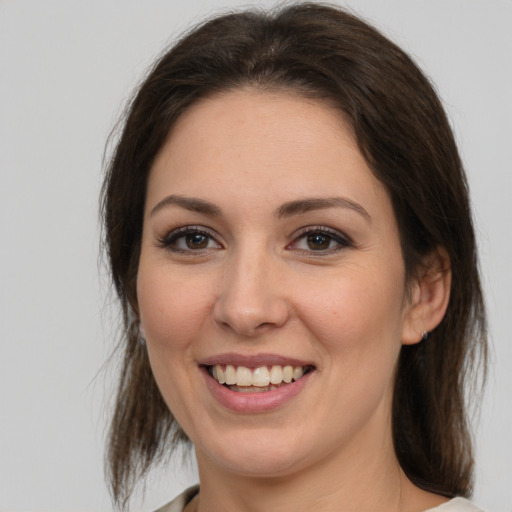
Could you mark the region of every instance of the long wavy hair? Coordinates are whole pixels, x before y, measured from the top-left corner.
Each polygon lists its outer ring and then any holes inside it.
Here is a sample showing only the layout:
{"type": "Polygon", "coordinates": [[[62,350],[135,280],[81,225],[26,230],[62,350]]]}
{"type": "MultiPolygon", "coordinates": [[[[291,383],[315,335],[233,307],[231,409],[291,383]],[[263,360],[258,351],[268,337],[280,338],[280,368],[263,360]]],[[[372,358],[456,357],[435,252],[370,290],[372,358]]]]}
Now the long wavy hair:
{"type": "Polygon", "coordinates": [[[394,445],[401,467],[412,482],[426,490],[447,496],[469,496],[472,490],[473,460],[472,442],[467,415],[467,386],[475,381],[475,370],[486,366],[486,321],[466,178],[448,120],[430,81],[401,49],[357,16],[332,6],[303,3],[272,11],[242,11],[214,17],[189,32],[158,59],[128,105],[106,172],[101,201],[105,245],[113,283],[123,311],[122,363],[106,458],[114,503],[125,506],[134,486],[153,465],[187,438],[164,403],[152,375],[146,350],[139,341],[136,281],[140,251],[147,180],[152,164],[177,119],[199,99],[217,93],[249,86],[263,91],[286,91],[338,106],[345,121],[352,126],[359,148],[373,172],[389,191],[399,228],[407,278],[412,279],[423,257],[442,246],[450,257],[452,277],[451,294],[446,316],[425,342],[402,348],[397,370],[392,414],[394,445]]]}

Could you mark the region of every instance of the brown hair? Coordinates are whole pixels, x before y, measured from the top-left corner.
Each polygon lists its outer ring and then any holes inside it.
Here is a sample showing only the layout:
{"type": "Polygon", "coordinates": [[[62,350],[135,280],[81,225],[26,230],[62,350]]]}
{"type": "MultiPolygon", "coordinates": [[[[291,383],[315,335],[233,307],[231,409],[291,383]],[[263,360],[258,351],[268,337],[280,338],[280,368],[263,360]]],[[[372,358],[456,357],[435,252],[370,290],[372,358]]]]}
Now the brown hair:
{"type": "Polygon", "coordinates": [[[124,505],[135,483],[179,441],[187,439],[163,401],[151,373],[147,353],[138,340],[136,281],[141,241],[146,185],[151,166],[178,117],[199,99],[217,92],[248,86],[265,90],[286,90],[337,105],[351,125],[361,151],[376,176],[389,191],[400,230],[407,277],[411,279],[424,256],[442,246],[450,256],[452,276],[451,299],[444,319],[424,343],[402,347],[394,392],[393,431],[396,454],[405,473],[418,487],[447,496],[469,496],[472,489],[473,455],[467,416],[465,385],[475,381],[473,372],[486,358],[486,322],[466,180],[450,126],[433,86],[406,54],[363,20],[338,8],[308,3],[289,6],[272,13],[250,11],[228,14],[207,21],[186,35],[156,62],[127,109],[122,131],[107,170],[102,197],[105,242],[114,284],[122,306],[124,322],[124,359],[110,432],[107,458],[114,501],[124,505]]]}

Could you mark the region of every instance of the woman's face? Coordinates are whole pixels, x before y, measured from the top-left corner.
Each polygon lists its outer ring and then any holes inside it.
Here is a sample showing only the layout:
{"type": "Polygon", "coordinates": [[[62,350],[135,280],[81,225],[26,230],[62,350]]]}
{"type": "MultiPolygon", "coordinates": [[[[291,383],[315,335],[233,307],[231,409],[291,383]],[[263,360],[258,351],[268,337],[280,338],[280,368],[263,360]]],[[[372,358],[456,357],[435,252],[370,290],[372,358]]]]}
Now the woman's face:
{"type": "Polygon", "coordinates": [[[195,445],[199,462],[247,475],[286,475],[326,460],[346,460],[356,454],[369,462],[385,450],[392,450],[390,421],[394,371],[411,312],[404,289],[404,268],[397,225],[388,194],[369,169],[339,111],[287,94],[274,94],[240,90],[202,100],[181,117],[158,156],[149,177],[137,289],[141,320],[154,376],[169,408],[195,445]]]}

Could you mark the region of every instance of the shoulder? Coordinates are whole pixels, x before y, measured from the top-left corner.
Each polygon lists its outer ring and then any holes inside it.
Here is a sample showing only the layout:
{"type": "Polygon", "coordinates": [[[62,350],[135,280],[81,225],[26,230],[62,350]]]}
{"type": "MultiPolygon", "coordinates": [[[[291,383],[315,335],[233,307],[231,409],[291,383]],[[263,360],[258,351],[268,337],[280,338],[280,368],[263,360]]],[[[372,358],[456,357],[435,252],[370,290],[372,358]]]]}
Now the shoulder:
{"type": "Polygon", "coordinates": [[[483,512],[482,509],[478,508],[473,504],[465,498],[457,497],[435,508],[429,509],[424,512],[483,512]]]}
{"type": "Polygon", "coordinates": [[[182,512],[187,504],[198,494],[199,490],[199,486],[197,485],[187,489],[181,494],[174,499],[174,500],[155,511],[156,512],[182,512]]]}

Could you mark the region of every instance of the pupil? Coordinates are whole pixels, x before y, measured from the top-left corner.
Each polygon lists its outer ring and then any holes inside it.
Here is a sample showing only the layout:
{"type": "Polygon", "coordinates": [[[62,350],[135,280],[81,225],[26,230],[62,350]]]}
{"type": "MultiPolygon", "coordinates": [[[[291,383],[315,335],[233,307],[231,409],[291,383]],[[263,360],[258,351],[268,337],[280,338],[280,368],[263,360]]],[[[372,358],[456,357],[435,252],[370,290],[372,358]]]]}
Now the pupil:
{"type": "Polygon", "coordinates": [[[204,235],[197,233],[193,234],[190,234],[186,236],[186,243],[188,248],[193,249],[202,249],[207,247],[208,241],[207,237],[204,235]]]}
{"type": "Polygon", "coordinates": [[[310,249],[314,250],[318,250],[327,249],[330,243],[330,237],[319,233],[315,234],[309,235],[307,239],[310,249]]]}

